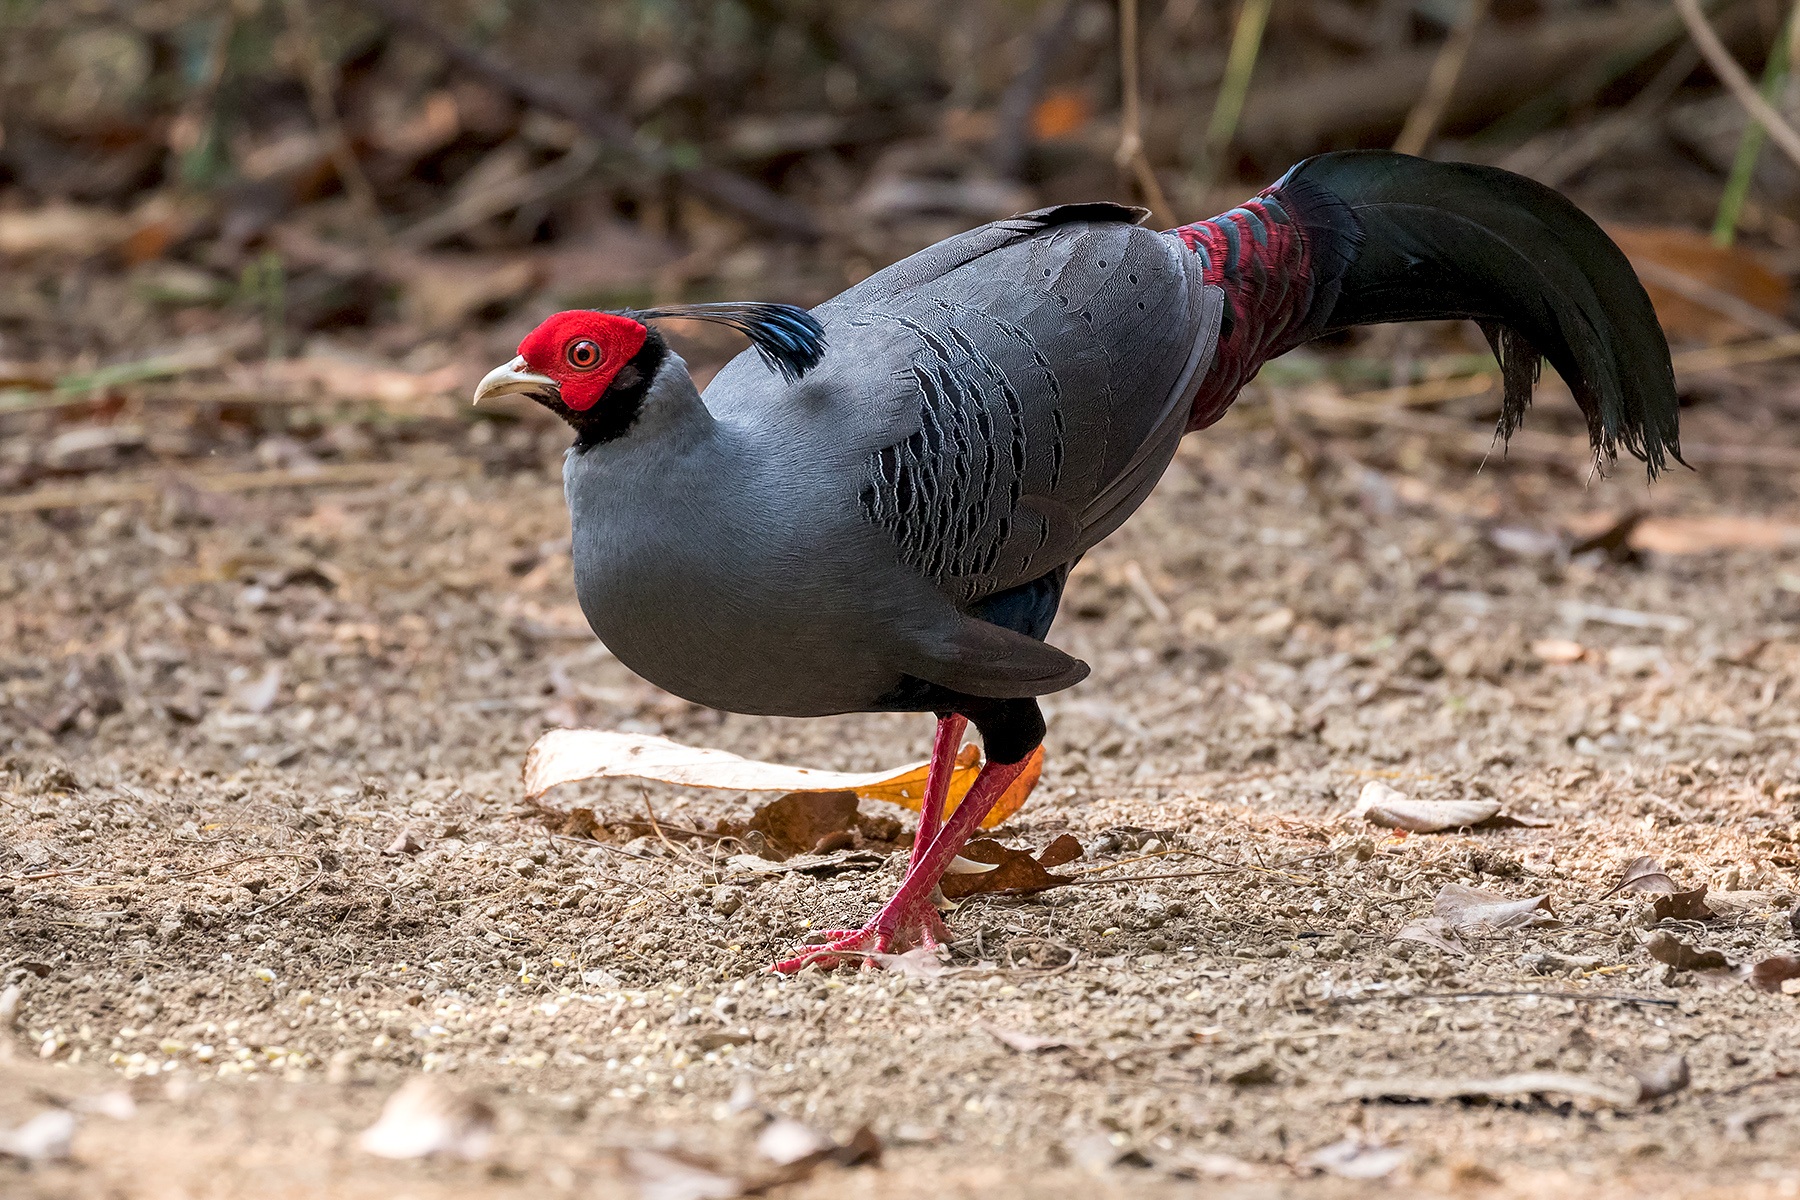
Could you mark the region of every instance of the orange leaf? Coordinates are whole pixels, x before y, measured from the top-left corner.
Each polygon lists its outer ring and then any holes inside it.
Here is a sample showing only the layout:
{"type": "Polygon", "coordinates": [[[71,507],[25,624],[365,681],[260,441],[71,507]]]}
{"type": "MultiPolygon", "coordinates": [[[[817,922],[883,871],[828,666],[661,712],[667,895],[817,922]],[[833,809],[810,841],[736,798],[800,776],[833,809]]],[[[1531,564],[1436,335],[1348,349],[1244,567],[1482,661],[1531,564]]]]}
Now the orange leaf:
{"type": "Polygon", "coordinates": [[[1609,232],[1639,270],[1663,328],[1671,335],[1709,341],[1746,337],[1757,332],[1691,295],[1694,284],[1777,317],[1785,316],[1789,301],[1789,283],[1748,250],[1737,246],[1718,246],[1703,232],[1683,227],[1610,227],[1609,232]]]}
{"type": "Polygon", "coordinates": [[[1049,140],[1068,136],[1080,130],[1092,116],[1090,101],[1084,89],[1074,88],[1056,88],[1048,91],[1033,109],[1031,120],[1031,133],[1036,140],[1049,140]]]}

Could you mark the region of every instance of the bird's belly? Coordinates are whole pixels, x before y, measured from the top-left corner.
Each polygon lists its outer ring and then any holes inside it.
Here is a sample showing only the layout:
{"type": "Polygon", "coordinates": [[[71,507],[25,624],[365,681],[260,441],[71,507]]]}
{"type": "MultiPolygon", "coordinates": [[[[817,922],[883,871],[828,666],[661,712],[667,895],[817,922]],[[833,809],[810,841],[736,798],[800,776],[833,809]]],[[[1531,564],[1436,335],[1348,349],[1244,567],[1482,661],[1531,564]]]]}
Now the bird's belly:
{"type": "Polygon", "coordinates": [[[809,716],[860,710],[893,687],[900,675],[873,652],[860,614],[838,613],[794,603],[794,589],[770,587],[767,576],[753,585],[737,572],[689,568],[665,555],[652,565],[626,569],[598,554],[588,561],[576,554],[577,592],[590,626],[619,661],[650,682],[695,704],[745,714],[809,716]]]}

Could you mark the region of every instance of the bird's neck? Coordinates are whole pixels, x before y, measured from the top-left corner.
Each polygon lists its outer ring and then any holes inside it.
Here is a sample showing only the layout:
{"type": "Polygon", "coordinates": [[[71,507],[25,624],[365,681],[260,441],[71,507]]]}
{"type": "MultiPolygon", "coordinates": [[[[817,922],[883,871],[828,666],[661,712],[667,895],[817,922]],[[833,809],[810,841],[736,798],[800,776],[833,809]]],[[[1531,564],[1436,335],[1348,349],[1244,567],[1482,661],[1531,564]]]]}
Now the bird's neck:
{"type": "Polygon", "coordinates": [[[704,437],[712,423],[684,360],[654,335],[591,414],[579,414],[586,419],[571,421],[578,434],[576,448],[583,451],[602,446],[628,451],[641,443],[704,437]]]}

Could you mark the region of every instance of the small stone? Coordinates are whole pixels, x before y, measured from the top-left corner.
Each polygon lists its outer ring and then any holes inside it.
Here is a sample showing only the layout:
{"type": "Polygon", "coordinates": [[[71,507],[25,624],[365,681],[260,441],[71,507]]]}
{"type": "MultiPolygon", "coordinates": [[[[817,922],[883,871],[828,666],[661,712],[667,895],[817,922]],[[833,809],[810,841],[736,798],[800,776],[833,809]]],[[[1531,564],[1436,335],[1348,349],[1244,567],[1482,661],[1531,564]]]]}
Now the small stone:
{"type": "Polygon", "coordinates": [[[519,858],[512,862],[511,867],[516,873],[522,876],[530,876],[536,873],[538,865],[528,858],[519,858]]]}
{"type": "Polygon", "coordinates": [[[743,890],[735,887],[721,885],[711,889],[711,907],[721,915],[730,916],[741,908],[744,898],[743,890]]]}

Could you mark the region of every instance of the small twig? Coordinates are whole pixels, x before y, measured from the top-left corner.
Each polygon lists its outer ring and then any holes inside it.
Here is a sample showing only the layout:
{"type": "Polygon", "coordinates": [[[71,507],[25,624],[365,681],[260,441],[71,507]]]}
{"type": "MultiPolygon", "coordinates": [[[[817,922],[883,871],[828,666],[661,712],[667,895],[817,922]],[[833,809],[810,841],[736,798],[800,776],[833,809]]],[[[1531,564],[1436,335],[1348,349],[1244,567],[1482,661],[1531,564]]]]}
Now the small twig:
{"type": "Polygon", "coordinates": [[[1143,198],[1156,219],[1172,218],[1173,211],[1147,158],[1141,135],[1141,95],[1137,0],[1120,0],[1119,44],[1123,95],[1120,142],[1114,157],[1119,167],[1133,170],[1143,198]]]}
{"type": "Polygon", "coordinates": [[[523,176],[503,181],[491,187],[459,199],[448,206],[402,231],[393,239],[396,245],[410,249],[422,249],[456,236],[487,220],[546,198],[579,182],[600,159],[599,147],[591,140],[583,138],[557,160],[523,176]]]}
{"type": "Polygon", "coordinates": [[[1490,0],[1465,0],[1465,6],[1431,67],[1424,89],[1407,118],[1393,149],[1398,153],[1416,155],[1423,153],[1436,133],[1447,110],[1480,26],[1485,19],[1490,0]]]}
{"type": "Polygon", "coordinates": [[[1416,1000],[1471,999],[1482,998],[1522,998],[1531,997],[1584,1002],[1614,1002],[1666,1007],[1679,1007],[1678,1000],[1613,993],[1582,993],[1559,991],[1521,990],[1401,993],[1332,998],[1325,1002],[1324,1007],[1333,1008],[1380,1002],[1403,1002],[1416,1000]]]}
{"type": "MultiPolygon", "coordinates": [[[[298,887],[273,902],[251,911],[248,915],[252,917],[263,915],[290,902],[308,890],[322,878],[324,868],[322,859],[314,858],[316,869],[312,877],[298,887]]],[[[306,857],[303,855],[288,855],[284,857],[306,857]]]]}
{"type": "MultiPolygon", "coordinates": [[[[1752,120],[1743,130],[1727,183],[1721,196],[1712,233],[1716,245],[1729,246],[1734,242],[1738,225],[1766,136],[1762,127],[1752,120]]],[[[1800,37],[1800,2],[1796,2],[1766,61],[1760,92],[1764,99],[1772,102],[1777,99],[1790,69],[1795,40],[1800,37]]]]}
{"type": "Polygon", "coordinates": [[[275,858],[316,859],[314,855],[292,852],[265,852],[246,855],[220,863],[180,873],[150,877],[154,882],[163,882],[188,878],[228,868],[246,862],[275,858]]]}
{"type": "Polygon", "coordinates": [[[1674,4],[1702,56],[1738,102],[1755,121],[1763,126],[1769,136],[1796,165],[1800,165],[1800,134],[1763,97],[1720,39],[1702,11],[1697,0],[1674,0],[1674,4]]]}
{"type": "MultiPolygon", "coordinates": [[[[1571,144],[1552,156],[1539,167],[1523,172],[1554,188],[1587,168],[1631,132],[1644,127],[1651,117],[1686,80],[1700,60],[1699,52],[1689,42],[1684,42],[1643,89],[1623,107],[1593,124],[1571,144]]],[[[1511,167],[1510,163],[1503,161],[1501,165],[1511,167]]]]}
{"type": "Polygon", "coordinates": [[[364,217],[372,234],[379,240],[385,240],[386,232],[376,191],[357,157],[337,111],[335,67],[323,56],[308,0],[284,0],[284,10],[289,30],[304,60],[303,81],[313,116],[343,187],[364,217]]]}

